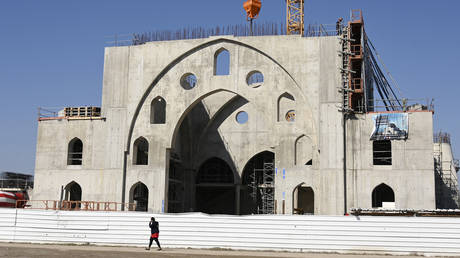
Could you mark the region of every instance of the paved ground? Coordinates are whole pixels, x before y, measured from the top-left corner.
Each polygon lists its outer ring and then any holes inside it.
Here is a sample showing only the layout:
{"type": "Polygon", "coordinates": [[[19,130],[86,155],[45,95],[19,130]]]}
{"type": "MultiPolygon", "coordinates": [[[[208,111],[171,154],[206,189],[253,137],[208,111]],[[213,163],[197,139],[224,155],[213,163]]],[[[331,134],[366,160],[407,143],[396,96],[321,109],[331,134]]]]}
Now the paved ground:
{"type": "MultiPolygon", "coordinates": [[[[275,252],[259,252],[220,250],[177,249],[165,249],[161,251],[154,249],[147,251],[142,248],[130,247],[85,246],[67,245],[50,245],[28,244],[6,243],[0,243],[0,257],[45,257],[53,258],[57,257],[74,258],[78,257],[93,258],[111,257],[118,258],[135,257],[133,258],[149,257],[170,258],[174,257],[181,258],[189,257],[190,258],[234,258],[238,257],[257,258],[270,258],[274,257],[281,258],[299,257],[308,258],[365,258],[369,257],[376,258],[387,258],[392,257],[387,255],[354,255],[332,254],[297,253],[275,252]]],[[[397,258],[407,258],[412,257],[420,258],[420,256],[394,256],[397,258]]]]}

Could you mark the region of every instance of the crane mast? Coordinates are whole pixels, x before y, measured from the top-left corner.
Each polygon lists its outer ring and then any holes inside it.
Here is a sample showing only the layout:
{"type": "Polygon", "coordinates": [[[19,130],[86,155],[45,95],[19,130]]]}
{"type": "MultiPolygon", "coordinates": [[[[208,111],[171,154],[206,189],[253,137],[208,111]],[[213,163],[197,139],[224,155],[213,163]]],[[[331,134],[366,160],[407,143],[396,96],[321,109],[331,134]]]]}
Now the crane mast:
{"type": "Polygon", "coordinates": [[[304,33],[304,0],[286,0],[286,31],[287,35],[292,35],[296,34],[303,35],[304,33]]]}

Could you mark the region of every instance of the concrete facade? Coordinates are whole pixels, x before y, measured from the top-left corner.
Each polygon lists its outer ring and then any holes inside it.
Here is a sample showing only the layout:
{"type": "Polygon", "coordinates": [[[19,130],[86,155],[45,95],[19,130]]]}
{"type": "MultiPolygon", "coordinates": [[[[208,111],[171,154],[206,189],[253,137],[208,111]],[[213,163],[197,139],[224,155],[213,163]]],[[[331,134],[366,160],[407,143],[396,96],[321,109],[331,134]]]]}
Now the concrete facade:
{"type": "Polygon", "coordinates": [[[373,126],[372,114],[359,114],[346,121],[345,143],[344,136],[343,116],[338,107],[342,100],[342,94],[337,90],[341,83],[341,43],[338,37],[318,37],[278,36],[244,37],[221,36],[203,39],[153,42],[138,46],[108,47],[105,51],[102,108],[102,119],[84,119],[74,120],[63,118],[39,122],[36,159],[34,200],[59,200],[61,189],[76,181],[81,188],[81,200],[96,201],[136,202],[135,186],[142,182],[148,189],[147,210],[155,212],[177,212],[200,211],[215,213],[248,214],[257,213],[248,184],[249,172],[259,164],[252,158],[261,153],[260,160],[268,160],[274,154],[274,208],[276,213],[290,214],[301,204],[315,214],[343,214],[353,207],[372,208],[372,191],[383,182],[394,191],[394,207],[400,209],[435,209],[435,189],[433,166],[432,111],[409,112],[409,131],[407,140],[391,141],[392,166],[373,166],[372,143],[369,139],[373,126]],[[69,142],[76,138],[80,139],[83,144],[81,165],[68,165],[69,142]],[[229,75],[215,75],[216,54],[225,49],[229,54],[229,75]],[[136,140],[141,137],[148,143],[147,165],[138,165],[136,140]],[[157,101],[165,103],[165,123],[152,123],[157,101]],[[263,83],[249,86],[246,79],[254,70],[263,74],[263,83]],[[190,73],[196,75],[196,84],[191,90],[180,85],[184,77],[190,73]],[[248,121],[240,124],[235,117],[242,111],[247,113],[248,121]],[[230,179],[214,178],[212,172],[225,176],[225,171],[231,171],[230,179]],[[288,112],[295,113],[295,122],[285,118],[288,112]],[[346,173],[344,173],[344,142],[346,147],[346,173]],[[300,198],[299,191],[306,194],[300,198]]]}

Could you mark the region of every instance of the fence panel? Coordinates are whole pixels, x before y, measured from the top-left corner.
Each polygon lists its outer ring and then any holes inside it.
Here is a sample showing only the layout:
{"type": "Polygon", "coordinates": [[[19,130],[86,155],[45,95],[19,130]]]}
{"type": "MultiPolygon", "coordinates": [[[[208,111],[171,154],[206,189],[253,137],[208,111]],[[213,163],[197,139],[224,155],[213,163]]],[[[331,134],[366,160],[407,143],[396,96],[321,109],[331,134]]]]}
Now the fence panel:
{"type": "Polygon", "coordinates": [[[11,209],[0,209],[0,241],[7,242],[56,243],[137,246],[147,246],[150,231],[148,224],[152,215],[160,222],[160,241],[164,247],[187,248],[223,248],[247,250],[267,250],[305,252],[309,251],[322,252],[340,252],[344,253],[365,252],[402,254],[415,253],[427,255],[441,254],[446,255],[460,255],[460,218],[450,217],[438,217],[330,216],[270,215],[237,216],[221,215],[207,215],[199,213],[175,214],[151,214],[140,212],[106,212],[11,209]]]}

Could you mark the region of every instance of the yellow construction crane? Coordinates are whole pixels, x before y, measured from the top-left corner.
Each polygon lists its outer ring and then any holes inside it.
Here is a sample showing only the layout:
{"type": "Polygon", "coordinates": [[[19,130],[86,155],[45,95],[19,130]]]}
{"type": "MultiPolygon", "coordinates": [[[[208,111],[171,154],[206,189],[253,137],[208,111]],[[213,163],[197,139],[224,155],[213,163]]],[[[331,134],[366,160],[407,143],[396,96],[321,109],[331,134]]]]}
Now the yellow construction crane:
{"type": "Polygon", "coordinates": [[[286,0],[286,33],[287,35],[298,34],[303,35],[304,33],[304,0],[286,0]]]}
{"type": "MultiPolygon", "coordinates": [[[[304,0],[286,0],[286,31],[287,35],[297,34],[302,35],[304,34],[304,0]]],[[[252,23],[253,19],[257,18],[261,8],[262,4],[260,0],[248,0],[242,5],[247,13],[247,20],[250,21],[251,34],[252,36],[252,23]]]]}

